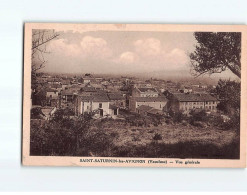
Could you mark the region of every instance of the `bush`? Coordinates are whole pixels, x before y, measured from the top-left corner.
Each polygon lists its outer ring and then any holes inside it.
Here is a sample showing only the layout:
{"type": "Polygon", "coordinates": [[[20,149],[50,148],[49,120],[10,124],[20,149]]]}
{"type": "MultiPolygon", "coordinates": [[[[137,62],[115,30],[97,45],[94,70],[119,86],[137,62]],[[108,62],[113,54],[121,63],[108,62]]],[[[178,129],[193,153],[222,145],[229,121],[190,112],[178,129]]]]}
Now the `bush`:
{"type": "Polygon", "coordinates": [[[191,115],[191,119],[195,121],[199,121],[206,122],[208,121],[208,117],[206,112],[205,110],[195,111],[197,110],[192,110],[189,114],[191,115]]]}
{"type": "Polygon", "coordinates": [[[186,117],[182,112],[178,112],[174,113],[174,115],[172,117],[174,123],[180,123],[187,118],[186,117]]]}
{"type": "Polygon", "coordinates": [[[156,133],[153,138],[153,140],[157,140],[155,141],[159,140],[162,140],[162,138],[161,134],[156,133]]]}

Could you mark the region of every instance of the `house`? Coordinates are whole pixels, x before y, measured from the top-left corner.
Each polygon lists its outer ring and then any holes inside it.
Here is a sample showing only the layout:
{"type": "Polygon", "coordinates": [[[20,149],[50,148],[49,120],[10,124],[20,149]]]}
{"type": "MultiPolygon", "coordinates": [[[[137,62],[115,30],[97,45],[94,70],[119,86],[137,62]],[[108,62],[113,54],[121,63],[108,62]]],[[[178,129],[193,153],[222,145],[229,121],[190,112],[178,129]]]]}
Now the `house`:
{"type": "Polygon", "coordinates": [[[62,80],[61,83],[63,91],[67,86],[69,86],[71,84],[69,80],[62,80]]]}
{"type": "Polygon", "coordinates": [[[149,106],[156,109],[163,111],[166,111],[167,109],[167,104],[168,100],[163,96],[159,96],[157,97],[130,97],[129,102],[129,107],[130,111],[136,112],[138,107],[143,106],[141,105],[149,106]]]}
{"type": "Polygon", "coordinates": [[[217,105],[219,102],[219,100],[209,94],[203,93],[187,94],[189,93],[173,93],[168,96],[169,101],[168,108],[170,110],[172,110],[176,112],[179,111],[188,111],[194,109],[203,109],[209,111],[217,111],[217,105]]]}
{"type": "Polygon", "coordinates": [[[91,76],[93,75],[87,74],[82,78],[82,80],[84,84],[88,83],[92,83],[95,82],[95,78],[93,77],[91,76]]]}
{"type": "Polygon", "coordinates": [[[118,109],[116,106],[112,105],[110,105],[110,101],[106,93],[94,93],[96,94],[86,96],[84,95],[77,95],[75,102],[75,111],[76,115],[80,115],[86,113],[94,113],[96,117],[101,117],[109,115],[113,116],[114,115],[118,115],[118,109]]]}
{"type": "Polygon", "coordinates": [[[46,97],[49,98],[54,98],[58,97],[59,92],[55,89],[52,89],[50,88],[46,90],[46,97]]]}
{"type": "Polygon", "coordinates": [[[149,106],[156,109],[163,111],[165,111],[167,106],[167,101],[168,101],[164,96],[159,94],[159,93],[155,88],[149,87],[134,87],[134,88],[132,91],[132,95],[133,96],[129,97],[129,107],[130,111],[136,112],[137,111],[136,109],[142,105],[149,106]]]}
{"type": "Polygon", "coordinates": [[[122,96],[124,95],[120,93],[109,93],[107,94],[110,101],[110,105],[113,105],[119,108],[126,108],[126,97],[122,96]]]}
{"type": "Polygon", "coordinates": [[[60,93],[62,89],[63,89],[61,84],[50,84],[50,88],[54,90],[56,90],[60,93]]]}
{"type": "Polygon", "coordinates": [[[75,91],[71,89],[66,89],[68,90],[63,90],[61,93],[61,99],[65,102],[72,102],[73,101],[73,97],[76,92],[77,91],[75,91]]]}
{"type": "Polygon", "coordinates": [[[159,96],[159,92],[154,88],[150,87],[134,87],[134,89],[132,91],[132,97],[157,97],[159,96]]]}

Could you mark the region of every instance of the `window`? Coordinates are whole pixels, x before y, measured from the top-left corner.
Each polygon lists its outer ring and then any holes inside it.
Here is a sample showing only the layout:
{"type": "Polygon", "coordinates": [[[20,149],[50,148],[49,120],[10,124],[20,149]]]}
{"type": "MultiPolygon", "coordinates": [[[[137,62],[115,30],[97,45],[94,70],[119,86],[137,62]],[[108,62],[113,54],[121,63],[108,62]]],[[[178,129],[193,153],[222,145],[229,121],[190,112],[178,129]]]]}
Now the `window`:
{"type": "Polygon", "coordinates": [[[211,110],[211,106],[209,106],[210,111],[211,110]]]}
{"type": "Polygon", "coordinates": [[[160,107],[161,109],[161,105],[160,103],[160,107]]]}
{"type": "Polygon", "coordinates": [[[87,111],[89,108],[89,106],[87,106],[87,111]]]}
{"type": "Polygon", "coordinates": [[[99,108],[102,108],[102,103],[99,103],[99,108]]]}

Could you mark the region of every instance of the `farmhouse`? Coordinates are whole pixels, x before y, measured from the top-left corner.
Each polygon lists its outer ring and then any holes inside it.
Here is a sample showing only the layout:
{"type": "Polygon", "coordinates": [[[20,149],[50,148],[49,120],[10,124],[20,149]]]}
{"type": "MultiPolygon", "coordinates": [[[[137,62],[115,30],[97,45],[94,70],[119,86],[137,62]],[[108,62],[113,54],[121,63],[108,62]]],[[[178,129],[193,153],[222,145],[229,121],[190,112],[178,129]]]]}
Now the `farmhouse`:
{"type": "Polygon", "coordinates": [[[126,108],[126,97],[122,96],[124,95],[120,93],[109,93],[107,94],[108,96],[110,101],[110,105],[113,105],[120,108],[126,108]]]}
{"type": "Polygon", "coordinates": [[[54,98],[58,97],[58,91],[55,89],[47,89],[46,92],[46,97],[49,98],[53,98],[56,97],[54,98]]]}
{"type": "Polygon", "coordinates": [[[186,93],[174,93],[169,95],[169,101],[168,108],[169,110],[178,111],[188,111],[194,109],[203,109],[209,111],[216,111],[217,109],[216,107],[219,102],[217,99],[209,94],[203,93],[190,94],[186,93]]]}
{"type": "Polygon", "coordinates": [[[94,113],[96,116],[101,117],[108,115],[114,116],[112,115],[118,115],[118,107],[114,106],[115,105],[110,105],[110,101],[106,93],[94,93],[93,95],[89,95],[87,96],[83,95],[79,95],[76,97],[75,104],[75,111],[76,115],[80,115],[86,113],[94,113]]]}
{"type": "Polygon", "coordinates": [[[167,101],[168,101],[163,95],[161,96],[158,91],[154,88],[150,87],[135,87],[132,91],[132,95],[129,99],[129,107],[130,111],[136,112],[137,111],[136,109],[141,106],[143,105],[151,107],[159,110],[164,111],[166,110],[167,101]]]}
{"type": "Polygon", "coordinates": [[[157,97],[159,96],[159,92],[154,88],[150,87],[135,87],[132,91],[132,96],[135,97],[157,97]]]}
{"type": "Polygon", "coordinates": [[[160,96],[156,97],[131,97],[129,100],[129,105],[130,111],[136,112],[138,107],[142,106],[143,105],[151,107],[161,111],[166,111],[167,109],[167,104],[168,100],[163,96],[160,96]]]}

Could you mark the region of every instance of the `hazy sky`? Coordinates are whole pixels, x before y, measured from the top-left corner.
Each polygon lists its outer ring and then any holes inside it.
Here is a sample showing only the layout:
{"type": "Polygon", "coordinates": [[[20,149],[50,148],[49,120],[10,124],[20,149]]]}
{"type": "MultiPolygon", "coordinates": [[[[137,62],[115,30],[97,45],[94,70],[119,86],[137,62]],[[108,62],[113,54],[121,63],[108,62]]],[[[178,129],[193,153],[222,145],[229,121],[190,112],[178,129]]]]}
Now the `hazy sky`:
{"type": "MultiPolygon", "coordinates": [[[[50,54],[46,54],[45,57],[48,61],[45,68],[43,70],[48,72],[61,73],[93,73],[97,74],[102,73],[106,74],[113,73],[120,73],[124,74],[131,73],[159,73],[170,72],[184,74],[188,75],[190,70],[189,63],[188,53],[194,50],[194,46],[196,42],[192,33],[186,32],[144,32],[106,31],[84,32],[82,33],[70,31],[59,31],[59,38],[50,42],[47,46],[47,50],[51,52],[50,54]]],[[[229,73],[223,73],[227,75],[229,73]]]]}

